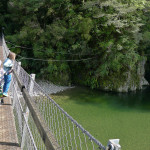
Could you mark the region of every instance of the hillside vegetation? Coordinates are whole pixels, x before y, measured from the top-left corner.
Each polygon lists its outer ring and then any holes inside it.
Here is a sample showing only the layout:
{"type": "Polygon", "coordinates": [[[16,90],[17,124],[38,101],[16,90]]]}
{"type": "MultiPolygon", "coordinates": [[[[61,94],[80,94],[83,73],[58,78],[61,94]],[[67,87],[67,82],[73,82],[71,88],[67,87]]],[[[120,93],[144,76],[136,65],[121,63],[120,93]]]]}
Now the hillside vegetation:
{"type": "Polygon", "coordinates": [[[36,73],[38,77],[46,79],[58,84],[65,85],[75,84],[88,86],[92,88],[104,89],[104,90],[124,92],[140,89],[147,83],[144,77],[144,70],[142,70],[146,61],[146,74],[148,78],[150,71],[149,63],[150,33],[150,4],[149,0],[27,0],[0,0],[0,25],[5,27],[5,39],[11,43],[7,43],[10,49],[18,54],[17,60],[21,60],[23,66],[27,71],[36,73]],[[42,59],[41,61],[37,60],[26,59],[31,57],[37,59],[42,59]],[[17,47],[17,45],[22,47],[17,47]]]}

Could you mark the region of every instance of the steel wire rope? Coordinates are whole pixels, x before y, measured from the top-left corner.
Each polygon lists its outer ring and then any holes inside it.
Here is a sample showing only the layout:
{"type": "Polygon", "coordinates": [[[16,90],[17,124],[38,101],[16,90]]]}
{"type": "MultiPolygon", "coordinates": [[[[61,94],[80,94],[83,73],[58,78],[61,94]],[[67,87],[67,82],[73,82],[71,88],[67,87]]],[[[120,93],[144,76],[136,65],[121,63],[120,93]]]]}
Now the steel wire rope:
{"type": "Polygon", "coordinates": [[[68,59],[64,60],[66,59],[62,60],[54,59],[44,59],[29,57],[31,58],[27,57],[24,57],[20,55],[17,54],[18,57],[19,55],[20,59],[18,59],[19,61],[24,60],[31,60],[40,61],[44,61],[51,62],[49,61],[54,62],[62,61],[65,62],[74,62],[85,61],[90,60],[96,58],[96,57],[89,58],[79,59],[73,59],[75,60],[68,59]]]}
{"type": "MultiPolygon", "coordinates": [[[[63,53],[64,52],[50,52],[53,53],[59,54],[70,55],[99,55],[97,54],[88,54],[76,53],[72,53],[68,52],[67,54],[67,52],[63,53]]],[[[7,43],[14,46],[14,47],[11,48],[17,48],[28,49],[33,50],[33,48],[27,47],[16,45],[13,43],[9,41],[6,41],[6,43],[7,43]]],[[[45,52],[47,50],[37,49],[37,51],[45,52]]]]}
{"type": "MultiPolygon", "coordinates": [[[[30,57],[31,58],[27,57],[24,57],[18,54],[16,55],[21,58],[17,60],[20,60],[18,61],[25,60],[29,60],[42,61],[47,61],[56,62],[61,61],[66,62],[64,61],[69,62],[74,62],[85,61],[90,60],[95,58],[97,57],[87,58],[82,59],[68,60],[60,60],[52,59],[54,60],[50,59],[45,59],[47,60],[43,59],[30,57]]],[[[78,55],[83,55],[81,54],[75,54],[69,53],[67,54],[78,55]]],[[[64,53],[58,52],[52,52],[55,53],[59,53],[63,54],[64,53]]],[[[31,49],[33,48],[29,48],[27,49],[31,49]]],[[[82,54],[85,55],[87,54],[82,54]]],[[[92,54],[95,55],[97,54],[92,54]]]]}
{"type": "MultiPolygon", "coordinates": [[[[20,61],[24,59],[28,60],[43,61],[51,61],[52,62],[61,61],[66,62],[64,61],[69,62],[73,61],[71,62],[76,61],[74,62],[81,61],[85,61],[90,60],[96,58],[96,57],[82,59],[68,60],[54,60],[56,59],[51,60],[47,59],[48,60],[43,59],[33,58],[31,56],[31,58],[20,56],[22,55],[17,54],[18,57],[19,55],[20,59],[17,59],[20,61]]],[[[65,54],[76,55],[80,55],[78,56],[83,55],[83,56],[86,55],[84,56],[89,55],[95,55],[95,56],[98,54],[81,54],[67,53],[55,52],[51,52],[54,53],[65,54]]],[[[5,42],[15,46],[15,47],[13,48],[18,47],[26,49],[32,49],[33,51],[33,48],[19,46],[12,43],[12,42],[7,41],[5,42]]],[[[39,51],[46,52],[44,50],[40,50],[39,48],[39,51]]]]}

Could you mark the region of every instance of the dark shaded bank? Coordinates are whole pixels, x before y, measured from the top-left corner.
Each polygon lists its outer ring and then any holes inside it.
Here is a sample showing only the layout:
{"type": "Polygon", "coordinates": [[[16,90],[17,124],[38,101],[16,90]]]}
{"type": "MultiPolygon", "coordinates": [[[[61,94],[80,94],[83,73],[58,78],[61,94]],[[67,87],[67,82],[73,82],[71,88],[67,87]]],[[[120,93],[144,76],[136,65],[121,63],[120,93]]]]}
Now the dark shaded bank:
{"type": "Polygon", "coordinates": [[[56,93],[57,96],[64,96],[69,95],[69,98],[77,103],[79,103],[100,104],[103,102],[114,106],[120,108],[120,107],[125,108],[123,107],[130,108],[136,108],[150,111],[150,86],[146,86],[142,89],[144,90],[139,90],[132,92],[124,93],[112,92],[108,92],[96,90],[93,90],[89,88],[79,86],[81,87],[77,87],[70,89],[66,90],[62,92],[56,93]],[[89,98],[90,97],[92,98],[89,98]],[[101,100],[102,99],[104,100],[101,100]]]}

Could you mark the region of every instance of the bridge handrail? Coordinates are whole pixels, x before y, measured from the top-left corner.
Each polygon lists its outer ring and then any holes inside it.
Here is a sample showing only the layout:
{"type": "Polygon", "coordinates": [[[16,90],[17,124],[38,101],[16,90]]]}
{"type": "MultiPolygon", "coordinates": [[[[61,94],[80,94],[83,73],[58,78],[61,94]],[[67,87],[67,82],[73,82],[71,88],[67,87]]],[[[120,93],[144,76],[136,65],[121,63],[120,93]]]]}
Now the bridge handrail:
{"type": "Polygon", "coordinates": [[[13,69],[13,73],[15,77],[19,87],[21,90],[23,96],[30,111],[34,121],[38,129],[42,139],[44,143],[47,148],[47,150],[60,150],[60,147],[56,141],[53,135],[45,123],[44,119],[43,118],[39,112],[34,101],[33,101],[31,97],[27,91],[25,87],[21,82],[18,77],[16,72],[13,69]]]}
{"type": "MultiPolygon", "coordinates": [[[[13,97],[13,105],[15,100],[16,101],[18,102],[15,104],[17,108],[16,113],[18,113],[19,116],[21,113],[22,117],[19,117],[23,119],[20,119],[24,121],[21,121],[21,123],[18,123],[20,127],[20,129],[22,129],[22,122],[24,122],[24,126],[26,129],[26,137],[31,137],[29,138],[32,144],[29,146],[33,145],[34,149],[37,150],[37,148],[33,137],[32,134],[30,127],[29,127],[26,115],[24,112],[21,102],[18,96],[17,91],[14,80],[13,80],[11,84],[11,93],[13,97]]],[[[22,143],[21,139],[19,139],[20,143],[21,146],[21,141],[22,143]]],[[[14,114],[15,112],[15,107],[14,109],[14,114]]],[[[24,134],[23,132],[22,136],[24,134]]],[[[19,119],[18,120],[19,122],[19,119]]]]}

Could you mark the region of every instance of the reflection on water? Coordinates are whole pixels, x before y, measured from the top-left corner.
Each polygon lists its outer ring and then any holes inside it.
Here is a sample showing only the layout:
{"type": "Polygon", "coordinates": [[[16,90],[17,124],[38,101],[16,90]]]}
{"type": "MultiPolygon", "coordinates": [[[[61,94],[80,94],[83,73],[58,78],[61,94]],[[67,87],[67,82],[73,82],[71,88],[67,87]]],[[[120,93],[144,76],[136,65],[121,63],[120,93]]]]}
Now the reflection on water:
{"type": "Polygon", "coordinates": [[[73,89],[72,89],[59,93],[55,94],[58,95],[69,95],[70,99],[76,101],[76,102],[81,104],[90,103],[95,105],[95,103],[98,104],[104,103],[109,105],[113,105],[114,107],[123,108],[135,108],[147,110],[150,110],[150,87],[148,87],[143,90],[139,90],[135,92],[121,93],[109,92],[105,92],[97,90],[92,90],[88,88],[82,87],[77,87],[73,89]]]}
{"type": "Polygon", "coordinates": [[[119,104],[124,106],[137,108],[148,109],[150,110],[150,87],[148,87],[143,90],[139,90],[135,92],[123,93],[110,94],[110,96],[112,95],[117,100],[119,104]]]}

